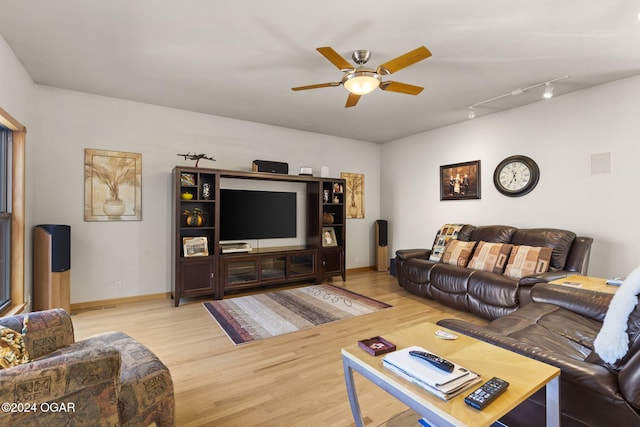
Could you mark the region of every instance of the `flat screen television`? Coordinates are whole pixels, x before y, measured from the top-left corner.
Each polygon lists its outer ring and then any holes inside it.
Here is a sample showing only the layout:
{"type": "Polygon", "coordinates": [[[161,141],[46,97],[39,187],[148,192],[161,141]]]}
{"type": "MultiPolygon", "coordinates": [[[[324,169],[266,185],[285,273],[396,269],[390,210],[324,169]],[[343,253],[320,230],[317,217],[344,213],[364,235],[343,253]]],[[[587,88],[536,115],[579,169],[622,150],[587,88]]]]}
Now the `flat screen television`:
{"type": "Polygon", "coordinates": [[[289,238],[296,237],[296,192],[291,192],[220,189],[220,240],[260,239],[277,238],[289,238]]]}

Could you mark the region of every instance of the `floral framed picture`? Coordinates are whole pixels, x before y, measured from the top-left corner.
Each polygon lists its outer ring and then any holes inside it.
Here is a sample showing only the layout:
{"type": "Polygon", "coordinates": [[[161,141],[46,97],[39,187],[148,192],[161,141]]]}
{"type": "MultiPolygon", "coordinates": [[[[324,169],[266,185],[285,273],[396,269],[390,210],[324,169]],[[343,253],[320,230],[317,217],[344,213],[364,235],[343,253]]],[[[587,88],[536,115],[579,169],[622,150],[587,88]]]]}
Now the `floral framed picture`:
{"type": "Polygon", "coordinates": [[[365,218],[364,191],[364,174],[351,173],[341,172],[341,178],[344,179],[346,184],[344,201],[346,209],[346,218],[354,218],[361,219],[365,218]]]}
{"type": "Polygon", "coordinates": [[[141,188],[142,166],[142,155],[138,153],[91,149],[85,149],[84,173],[85,182],[84,221],[133,221],[142,219],[141,188]]]}
{"type": "Polygon", "coordinates": [[[480,160],[466,162],[440,166],[440,200],[480,199],[480,160]]]}

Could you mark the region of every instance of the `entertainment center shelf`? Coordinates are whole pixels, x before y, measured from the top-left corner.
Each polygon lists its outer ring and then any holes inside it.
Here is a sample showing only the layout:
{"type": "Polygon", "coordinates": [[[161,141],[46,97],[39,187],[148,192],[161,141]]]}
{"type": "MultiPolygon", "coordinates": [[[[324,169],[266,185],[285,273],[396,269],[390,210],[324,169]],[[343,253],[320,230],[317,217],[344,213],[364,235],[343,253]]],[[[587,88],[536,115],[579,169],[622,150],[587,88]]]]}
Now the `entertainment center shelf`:
{"type": "Polygon", "coordinates": [[[331,178],[176,166],[173,170],[173,247],[174,259],[172,271],[175,305],[179,305],[180,299],[211,295],[216,299],[222,299],[226,293],[249,288],[273,286],[306,281],[317,283],[330,276],[341,276],[345,281],[346,214],[344,200],[345,179],[331,178]],[[280,203],[290,206],[284,208],[283,223],[278,223],[280,217],[274,215],[257,230],[240,230],[249,233],[269,234],[290,233],[296,222],[287,212],[303,209],[302,215],[306,220],[306,227],[299,227],[294,237],[305,242],[301,246],[264,247],[247,252],[223,253],[219,240],[238,224],[229,223],[229,218],[249,216],[251,220],[245,227],[252,229],[252,222],[262,222],[260,215],[251,217],[248,213],[267,213],[272,206],[276,212],[280,203]],[[249,197],[236,199],[230,196],[235,190],[221,189],[221,181],[228,178],[248,183],[252,180],[267,181],[259,186],[265,191],[246,191],[249,197]],[[268,182],[281,183],[303,183],[305,202],[292,209],[290,198],[278,189],[270,190],[268,182]],[[258,192],[272,205],[251,208],[244,208],[258,192]]]}

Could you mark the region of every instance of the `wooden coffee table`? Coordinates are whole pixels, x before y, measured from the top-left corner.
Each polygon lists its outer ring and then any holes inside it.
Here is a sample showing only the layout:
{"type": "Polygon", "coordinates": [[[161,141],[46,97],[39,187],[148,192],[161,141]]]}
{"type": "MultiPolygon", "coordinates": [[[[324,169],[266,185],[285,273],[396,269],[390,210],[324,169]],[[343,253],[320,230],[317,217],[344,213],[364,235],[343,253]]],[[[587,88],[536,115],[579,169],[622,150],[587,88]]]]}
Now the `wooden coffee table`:
{"type": "Polygon", "coordinates": [[[565,286],[575,287],[579,289],[583,289],[592,291],[615,294],[619,287],[620,286],[609,285],[606,283],[606,279],[594,277],[578,275],[572,275],[561,279],[559,279],[549,282],[551,284],[565,286]],[[573,285],[578,282],[579,286],[573,285]]]}
{"type": "Polygon", "coordinates": [[[430,323],[425,323],[389,334],[382,337],[395,344],[400,349],[414,345],[420,346],[477,373],[482,376],[482,383],[495,376],[508,381],[510,385],[506,392],[480,411],[473,408],[464,403],[464,397],[481,385],[478,384],[447,402],[402,378],[383,367],[382,356],[371,356],[356,344],[342,349],[343,366],[348,395],[356,427],[364,426],[353,377],[354,370],[410,407],[431,425],[440,426],[473,426],[482,427],[489,426],[510,411],[537,391],[546,386],[547,426],[559,426],[560,417],[559,404],[559,381],[560,369],[461,334],[457,333],[458,340],[442,340],[434,336],[435,330],[446,329],[430,323]]]}

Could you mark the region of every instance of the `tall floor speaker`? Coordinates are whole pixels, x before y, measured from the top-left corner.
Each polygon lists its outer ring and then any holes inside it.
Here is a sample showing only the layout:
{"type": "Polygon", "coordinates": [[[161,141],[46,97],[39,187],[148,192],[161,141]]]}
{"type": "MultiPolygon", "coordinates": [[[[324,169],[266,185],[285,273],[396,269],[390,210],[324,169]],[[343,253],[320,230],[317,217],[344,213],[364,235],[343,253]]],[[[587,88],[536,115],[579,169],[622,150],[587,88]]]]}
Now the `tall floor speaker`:
{"type": "Polygon", "coordinates": [[[376,259],[376,271],[388,271],[388,264],[389,260],[388,255],[388,222],[385,220],[377,220],[375,225],[376,259]]]}
{"type": "Polygon", "coordinates": [[[64,308],[69,314],[70,310],[70,226],[54,224],[35,225],[33,232],[33,299],[34,311],[56,308],[64,308]]]}

